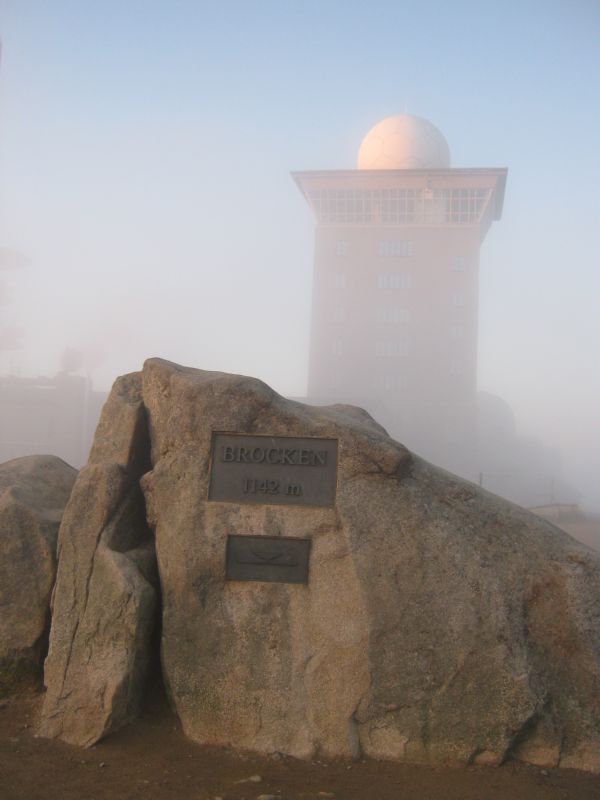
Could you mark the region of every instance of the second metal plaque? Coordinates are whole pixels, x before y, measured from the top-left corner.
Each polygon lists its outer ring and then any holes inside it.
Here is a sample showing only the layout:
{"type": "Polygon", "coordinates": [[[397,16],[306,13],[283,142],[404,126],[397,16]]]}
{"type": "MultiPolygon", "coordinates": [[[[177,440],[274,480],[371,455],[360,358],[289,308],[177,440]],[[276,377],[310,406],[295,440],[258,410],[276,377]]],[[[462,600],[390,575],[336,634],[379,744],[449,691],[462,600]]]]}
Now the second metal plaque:
{"type": "Polygon", "coordinates": [[[211,470],[208,500],[256,504],[323,506],[334,506],[337,478],[337,439],[330,439],[248,435],[213,432],[211,470]]]}
{"type": "Polygon", "coordinates": [[[227,539],[226,566],[226,580],[295,583],[307,584],[308,580],[309,557],[311,541],[306,539],[283,537],[240,535],[229,535],[227,539]]]}

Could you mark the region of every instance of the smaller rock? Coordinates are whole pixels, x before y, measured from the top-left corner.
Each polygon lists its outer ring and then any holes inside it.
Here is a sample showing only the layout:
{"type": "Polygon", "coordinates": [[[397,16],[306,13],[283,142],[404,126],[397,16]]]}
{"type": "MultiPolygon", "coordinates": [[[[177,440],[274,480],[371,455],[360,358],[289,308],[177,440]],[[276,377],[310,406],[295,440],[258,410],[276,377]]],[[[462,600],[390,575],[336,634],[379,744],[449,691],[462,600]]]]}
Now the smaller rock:
{"type": "Polygon", "coordinates": [[[50,599],[56,572],[56,549],[59,524],[78,472],[56,456],[40,455],[22,457],[0,464],[0,609],[0,696],[11,693],[18,683],[41,679],[50,614],[50,599]]]}
{"type": "Polygon", "coordinates": [[[132,721],[139,713],[150,655],[158,587],[153,536],[147,525],[144,501],[139,486],[139,478],[148,467],[149,449],[145,412],[140,393],[140,377],[134,374],[118,378],[103,409],[88,462],[78,475],[61,520],[58,549],[60,554],[53,598],[53,613],[48,655],[44,667],[44,680],[46,687],[38,733],[46,738],[59,738],[71,744],[88,747],[132,721]]]}
{"type": "Polygon", "coordinates": [[[257,797],[257,800],[280,800],[280,798],[278,795],[270,794],[262,794],[257,797]]]}
{"type": "Polygon", "coordinates": [[[322,791],[318,791],[318,796],[324,798],[333,798],[335,797],[334,793],[322,791]]]}

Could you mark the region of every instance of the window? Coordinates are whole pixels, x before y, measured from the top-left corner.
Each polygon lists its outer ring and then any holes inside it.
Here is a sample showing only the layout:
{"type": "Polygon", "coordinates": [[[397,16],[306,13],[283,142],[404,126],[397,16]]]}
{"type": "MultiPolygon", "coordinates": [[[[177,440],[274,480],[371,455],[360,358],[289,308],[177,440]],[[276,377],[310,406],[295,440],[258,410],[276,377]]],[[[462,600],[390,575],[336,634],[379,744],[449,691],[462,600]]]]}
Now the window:
{"type": "Polygon", "coordinates": [[[377,322],[385,324],[406,324],[410,322],[410,313],[409,309],[393,306],[385,306],[377,309],[377,313],[376,316],[377,322]]]}
{"type": "Polygon", "coordinates": [[[454,375],[462,375],[464,371],[463,361],[459,359],[451,359],[450,364],[450,373],[454,375]]]}
{"type": "Polygon", "coordinates": [[[338,240],[336,243],[336,253],[338,257],[342,257],[347,255],[348,247],[348,242],[344,240],[338,240]]]}
{"type": "Polygon", "coordinates": [[[332,343],[332,355],[335,356],[341,356],[342,354],[343,349],[342,345],[342,341],[338,339],[339,340],[334,340],[332,343]]]}
{"type": "Polygon", "coordinates": [[[381,240],[378,245],[378,252],[381,257],[407,257],[413,254],[412,240],[381,240]]]}
{"type": "Polygon", "coordinates": [[[452,301],[453,306],[464,306],[464,293],[460,290],[453,290],[451,295],[452,301]]]}
{"type": "Polygon", "coordinates": [[[397,374],[389,373],[383,375],[379,380],[382,389],[388,391],[401,392],[404,388],[404,380],[403,376],[397,374]]]}
{"type": "Polygon", "coordinates": [[[378,341],[375,345],[375,353],[377,357],[387,357],[404,356],[407,352],[407,346],[406,342],[394,341],[378,341]]]}
{"type": "Polygon", "coordinates": [[[465,270],[465,266],[466,262],[464,256],[453,256],[452,261],[452,270],[456,272],[461,272],[465,270]]]}
{"type": "Polygon", "coordinates": [[[385,289],[389,288],[394,289],[401,289],[410,288],[411,284],[411,276],[407,273],[399,273],[396,272],[392,273],[380,273],[377,278],[377,284],[378,288],[385,289]]]}
{"type": "Polygon", "coordinates": [[[452,325],[450,328],[450,335],[452,339],[460,339],[464,338],[464,331],[462,326],[458,325],[452,325]]]}
{"type": "Polygon", "coordinates": [[[335,307],[333,313],[333,318],[335,322],[341,322],[344,320],[345,316],[345,311],[343,307],[335,307]]]}
{"type": "Polygon", "coordinates": [[[343,273],[335,273],[334,278],[334,286],[338,289],[342,289],[346,287],[346,275],[343,273]]]}

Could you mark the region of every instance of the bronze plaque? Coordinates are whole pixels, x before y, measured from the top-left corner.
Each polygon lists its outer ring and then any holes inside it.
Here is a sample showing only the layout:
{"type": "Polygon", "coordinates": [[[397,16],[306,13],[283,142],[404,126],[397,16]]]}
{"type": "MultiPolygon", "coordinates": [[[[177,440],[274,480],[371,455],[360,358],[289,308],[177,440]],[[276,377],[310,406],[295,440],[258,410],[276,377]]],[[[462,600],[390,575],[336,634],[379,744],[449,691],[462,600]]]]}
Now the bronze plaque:
{"type": "Polygon", "coordinates": [[[208,500],[256,504],[323,506],[332,507],[335,502],[337,478],[337,453],[338,443],[336,439],[246,435],[215,432],[212,439],[211,467],[208,500]]]}
{"type": "Polygon", "coordinates": [[[229,535],[227,540],[226,559],[226,580],[295,583],[308,584],[308,569],[311,541],[307,539],[274,537],[270,536],[229,535]]]}

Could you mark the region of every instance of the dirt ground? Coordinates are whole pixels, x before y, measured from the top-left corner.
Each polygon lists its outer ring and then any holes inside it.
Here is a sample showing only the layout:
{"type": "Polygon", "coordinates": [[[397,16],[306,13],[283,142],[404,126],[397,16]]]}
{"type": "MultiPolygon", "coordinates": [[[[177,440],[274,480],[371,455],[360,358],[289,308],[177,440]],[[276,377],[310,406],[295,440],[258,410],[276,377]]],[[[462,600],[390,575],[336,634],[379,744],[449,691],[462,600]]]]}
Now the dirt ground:
{"type": "Polygon", "coordinates": [[[502,767],[436,768],[408,766],[371,761],[361,762],[308,763],[286,758],[258,758],[193,744],[183,736],[178,722],[158,691],[140,720],[92,748],[85,750],[34,737],[34,726],[42,695],[31,692],[0,703],[0,800],[189,800],[255,800],[272,796],[282,800],[464,800],[600,800],[600,777],[565,770],[542,770],[518,764],[507,764],[502,767]],[[258,775],[261,781],[247,780],[258,775]]]}

